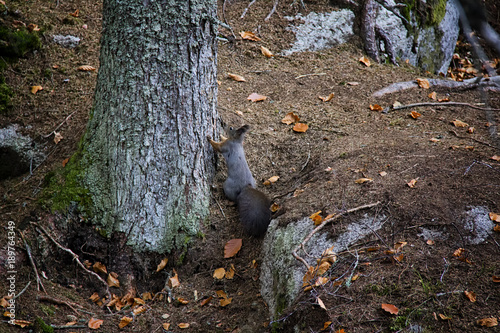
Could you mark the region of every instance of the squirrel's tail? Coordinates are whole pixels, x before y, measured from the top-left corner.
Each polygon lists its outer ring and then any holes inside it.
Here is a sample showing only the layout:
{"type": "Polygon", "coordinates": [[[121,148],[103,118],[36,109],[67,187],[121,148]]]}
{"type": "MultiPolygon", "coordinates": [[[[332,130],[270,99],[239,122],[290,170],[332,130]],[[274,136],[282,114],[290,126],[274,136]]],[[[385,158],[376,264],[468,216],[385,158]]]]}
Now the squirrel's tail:
{"type": "Polygon", "coordinates": [[[271,209],[270,211],[271,200],[263,193],[247,185],[240,193],[237,198],[237,204],[241,222],[245,231],[250,235],[255,236],[260,236],[266,233],[271,217],[271,209]]]}

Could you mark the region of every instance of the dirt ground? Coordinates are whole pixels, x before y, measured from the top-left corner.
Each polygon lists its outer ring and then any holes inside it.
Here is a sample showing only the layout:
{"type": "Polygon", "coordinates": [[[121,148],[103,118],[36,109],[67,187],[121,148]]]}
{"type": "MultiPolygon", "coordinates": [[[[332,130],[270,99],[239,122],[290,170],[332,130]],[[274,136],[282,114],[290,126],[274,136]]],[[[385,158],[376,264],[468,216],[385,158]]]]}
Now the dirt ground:
{"type": "MultiPolygon", "coordinates": [[[[486,101],[477,90],[457,91],[416,88],[375,98],[371,94],[392,83],[434,77],[403,63],[399,66],[372,63],[368,68],[358,60],[364,55],[359,38],[331,49],[282,57],[277,55],[294,41],[284,15],[333,10],[326,0],[307,4],[307,10],[283,1],[269,21],[264,21],[273,4],[256,2],[241,20],[248,1],[227,2],[223,12],[221,3],[218,16],[232,27],[237,40],[219,43],[219,113],[223,120],[234,125],[250,124],[251,128],[245,143],[247,159],[258,183],[276,175],[280,178],[270,186],[258,185],[285,211],[278,219],[281,226],[321,210],[323,216],[378,201],[382,202],[376,208],[346,216],[325,228],[333,239],[364,213],[387,216],[385,226],[346,253],[339,254],[337,264],[325,274],[332,282],[301,293],[299,299],[275,321],[270,323],[268,308],[260,295],[259,266],[262,260],[261,241],[243,235],[235,207],[223,196],[224,164],[214,180],[213,207],[209,225],[203,227],[204,238],[185,251],[168,255],[169,262],[163,271],[155,273],[161,255],[147,262],[151,270],[137,273],[137,297],[147,298],[143,293],[157,294],[154,300],[145,300],[145,312],[134,314],[133,322],[121,329],[117,328],[123,316],[131,316],[131,308],[110,311],[88,299],[96,292],[105,297],[101,283],[77,266],[70,255],[60,250],[29,222],[38,222],[83,260],[103,263],[113,272],[117,254],[73,213],[52,213],[37,202],[48,174],[62,167],[62,162],[73,154],[85,128],[92,102],[97,71],[78,71],[80,65],[98,66],[99,37],[101,26],[101,2],[86,1],[34,1],[8,4],[18,20],[45,28],[42,49],[9,66],[5,73],[7,83],[15,90],[14,107],[8,115],[0,115],[0,127],[14,123],[46,150],[48,158],[31,174],[0,182],[1,228],[7,230],[8,221],[13,221],[31,247],[46,293],[39,290],[22,238],[16,233],[16,292],[32,282],[16,302],[16,318],[33,322],[39,317],[47,324],[62,325],[75,320],[77,326],[59,331],[90,332],[87,323],[92,317],[103,320],[100,332],[161,332],[163,323],[171,323],[170,332],[270,332],[273,326],[289,333],[296,324],[302,332],[319,332],[331,321],[325,332],[425,332],[491,332],[497,329],[478,325],[476,320],[500,316],[500,285],[492,279],[500,274],[500,234],[491,230],[485,242],[474,246],[469,239],[471,232],[464,228],[465,213],[473,207],[485,207],[486,211],[500,213],[500,162],[490,158],[500,154],[490,134],[485,112],[471,107],[450,105],[417,107],[384,113],[370,110],[369,105],[391,106],[395,101],[405,104],[434,101],[427,96],[434,90],[440,99],[473,104],[486,101]],[[83,40],[76,49],[66,49],[52,43],[52,34],[74,34],[83,40]],[[233,238],[243,238],[243,247],[235,258],[223,259],[224,243],[233,238]],[[291,111],[309,128],[304,134],[295,132],[281,120],[291,111]],[[213,279],[214,269],[235,266],[234,279],[213,279]],[[181,285],[170,294],[160,292],[176,270],[181,285]],[[397,242],[406,242],[399,262],[386,252],[397,242]],[[427,241],[420,236],[423,227],[442,232],[441,237],[427,241]],[[263,41],[255,42],[239,39],[239,31],[254,31],[263,41]],[[233,301],[224,307],[218,302],[216,291],[223,290],[233,301]],[[400,310],[397,315],[382,310],[381,303],[393,304],[400,310]],[[358,276],[353,282],[337,285],[334,280],[342,276],[358,276]],[[267,96],[264,102],[251,102],[247,98],[252,92],[267,96]],[[62,305],[36,298],[45,295],[67,302],[62,305]],[[247,82],[235,82],[227,73],[242,75],[247,82]],[[261,45],[276,55],[269,59],[261,54],[261,45]],[[64,138],[57,144],[53,142],[55,128],[64,138]],[[40,84],[44,89],[33,95],[29,88],[40,84]],[[476,302],[470,301],[463,291],[475,292],[476,302]],[[452,125],[454,119],[469,124],[465,128],[452,125]],[[466,250],[462,258],[453,255],[460,247],[466,250]],[[325,103],[318,96],[335,95],[325,103]],[[410,116],[411,110],[421,114],[416,120],[410,116]],[[361,184],[355,182],[362,177],[372,180],[361,184]],[[79,9],[78,18],[67,15],[79,9]],[[188,323],[190,328],[182,329],[180,323],[188,323]],[[416,179],[413,188],[407,184],[416,179]]],[[[0,276],[7,276],[7,238],[2,230],[0,253],[0,276]]],[[[493,108],[500,108],[500,94],[488,92],[487,100],[493,108]]],[[[5,316],[0,332],[27,331],[31,328],[10,327],[5,316]]],[[[112,287],[112,293],[122,297],[128,290],[112,287]]],[[[7,282],[0,282],[0,297],[7,294],[7,282]]],[[[499,13],[494,2],[490,2],[491,13],[499,13]]],[[[221,35],[232,36],[229,30],[220,28],[221,35]]],[[[467,48],[462,46],[460,56],[467,57],[467,48]]],[[[33,330],[43,332],[40,323],[33,330]]]]}

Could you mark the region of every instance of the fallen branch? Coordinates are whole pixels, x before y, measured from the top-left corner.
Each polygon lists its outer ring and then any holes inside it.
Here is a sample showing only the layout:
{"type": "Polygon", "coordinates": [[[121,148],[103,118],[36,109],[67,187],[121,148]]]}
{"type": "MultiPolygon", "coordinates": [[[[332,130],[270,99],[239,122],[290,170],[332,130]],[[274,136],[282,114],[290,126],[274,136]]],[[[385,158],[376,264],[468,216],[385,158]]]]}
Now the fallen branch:
{"type": "Polygon", "coordinates": [[[268,15],[265,19],[265,21],[268,21],[272,15],[273,15],[276,10],[279,0],[275,0],[273,7],[268,15]]]}
{"type": "Polygon", "coordinates": [[[468,139],[473,141],[490,147],[495,148],[494,146],[486,142],[470,137],[459,136],[455,131],[451,130],[449,132],[454,134],[457,138],[462,139],[468,140],[466,139],[468,139]]]}
{"type": "Polygon", "coordinates": [[[311,266],[301,257],[297,253],[300,247],[305,253],[304,245],[309,241],[312,236],[324,227],[328,223],[336,220],[345,215],[361,210],[371,208],[380,204],[380,200],[378,202],[360,206],[356,207],[337,214],[330,218],[326,219],[319,225],[309,233],[301,243],[292,251],[292,255],[298,260],[302,262],[308,270],[311,266]]]}
{"type": "Polygon", "coordinates": [[[46,293],[46,291],[42,282],[42,281],[39,276],[36,265],[32,256],[30,247],[29,246],[26,241],[22,232],[20,230],[19,232],[23,241],[31,264],[35,274],[37,282],[37,290],[40,291],[40,287],[44,290],[42,291],[46,293]]]}
{"type": "Polygon", "coordinates": [[[482,107],[468,103],[460,102],[420,102],[422,103],[417,103],[405,105],[395,106],[390,106],[384,109],[382,112],[385,113],[392,111],[400,110],[410,108],[424,106],[464,106],[480,110],[487,111],[500,111],[500,109],[482,107]]]}
{"type": "Polygon", "coordinates": [[[54,244],[62,250],[70,254],[80,267],[89,274],[94,276],[105,285],[105,288],[108,296],[108,300],[112,299],[110,291],[107,282],[103,279],[96,273],[86,268],[81,262],[78,255],[74,253],[71,249],[67,248],[64,247],[55,240],[43,227],[38,224],[34,222],[30,222],[44,232],[43,233],[54,242],[54,244]]]}
{"type": "MultiPolygon", "coordinates": [[[[480,86],[483,87],[488,87],[493,90],[500,91],[500,76],[493,76],[495,77],[483,78],[474,78],[462,81],[455,81],[439,79],[428,79],[430,87],[467,90],[468,89],[472,89],[480,86]]],[[[405,82],[400,82],[394,83],[386,87],[379,90],[372,94],[373,97],[381,97],[387,94],[398,92],[409,89],[418,87],[417,81],[407,81],[405,82]]]]}
{"type": "Polygon", "coordinates": [[[243,19],[247,12],[251,5],[252,6],[256,1],[257,0],[252,0],[249,4],[244,10],[241,16],[240,15],[240,19],[243,19]]]}
{"type": "Polygon", "coordinates": [[[46,138],[50,137],[53,133],[54,135],[58,129],[63,126],[64,123],[67,122],[72,115],[78,111],[75,111],[73,112],[65,118],[65,120],[61,123],[50,133],[42,137],[46,138]]]}
{"type": "MultiPolygon", "coordinates": [[[[72,309],[76,314],[80,315],[80,313],[73,307],[78,307],[82,308],[82,306],[76,303],[64,301],[53,297],[47,296],[40,296],[40,295],[36,297],[39,302],[43,301],[55,304],[61,305],[65,305],[72,309]]],[[[67,327],[70,328],[72,327],[67,327]]]]}
{"type": "Polygon", "coordinates": [[[11,298],[14,300],[21,296],[27,289],[31,283],[31,281],[28,281],[27,285],[23,288],[23,290],[13,297],[11,298]]]}

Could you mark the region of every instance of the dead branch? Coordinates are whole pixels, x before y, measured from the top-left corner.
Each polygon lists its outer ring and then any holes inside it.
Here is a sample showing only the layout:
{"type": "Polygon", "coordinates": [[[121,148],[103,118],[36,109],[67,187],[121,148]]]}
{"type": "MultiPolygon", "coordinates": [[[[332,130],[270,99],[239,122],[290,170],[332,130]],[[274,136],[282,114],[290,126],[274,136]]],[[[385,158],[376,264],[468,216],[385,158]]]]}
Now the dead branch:
{"type": "Polygon", "coordinates": [[[486,108],[475,105],[469,103],[459,102],[420,102],[422,103],[417,103],[405,105],[395,106],[390,106],[386,108],[381,112],[386,113],[389,111],[394,111],[411,108],[415,107],[426,106],[464,106],[480,110],[487,111],[500,111],[500,109],[490,108],[486,108]]]}
{"type": "Polygon", "coordinates": [[[305,253],[304,246],[309,240],[312,236],[324,227],[328,223],[336,220],[345,215],[361,210],[371,208],[380,204],[380,200],[378,202],[360,206],[353,208],[337,214],[330,218],[325,220],[308,234],[302,242],[292,251],[292,255],[298,260],[302,262],[305,266],[307,270],[311,266],[301,257],[297,253],[300,247],[305,253]]]}
{"type": "Polygon", "coordinates": [[[276,10],[279,0],[275,0],[274,3],[273,7],[270,12],[265,19],[265,21],[268,21],[272,15],[273,15],[276,10]]]}
{"type": "Polygon", "coordinates": [[[491,147],[491,148],[495,148],[494,146],[486,142],[470,137],[459,136],[454,130],[450,130],[449,132],[454,134],[457,138],[461,139],[465,139],[465,140],[469,139],[475,142],[491,147]]]}
{"type": "Polygon", "coordinates": [[[252,6],[256,1],[257,0],[252,0],[249,4],[244,10],[241,16],[240,15],[240,19],[243,19],[247,12],[251,5],[252,6]]]}
{"type": "Polygon", "coordinates": [[[82,308],[82,306],[76,303],[64,301],[50,296],[41,296],[39,295],[36,297],[39,302],[43,301],[55,304],[61,305],[65,305],[72,309],[73,311],[79,315],[80,315],[79,312],[73,307],[78,307],[82,308]]]}
{"type": "MultiPolygon", "coordinates": [[[[431,87],[465,90],[474,88],[479,87],[486,87],[492,90],[496,91],[500,91],[500,76],[493,76],[495,77],[483,78],[474,78],[462,81],[455,81],[439,79],[428,79],[430,86],[431,87]]],[[[419,87],[416,81],[407,81],[405,82],[400,82],[394,83],[373,93],[372,96],[377,98],[389,94],[413,88],[419,87]]]]}
{"type": "Polygon", "coordinates": [[[37,268],[31,253],[31,250],[24,237],[23,233],[19,230],[18,230],[24,243],[29,259],[35,274],[37,282],[37,290],[40,291],[40,285],[41,287],[46,294],[46,291],[38,273],[37,268]]]}
{"type": "Polygon", "coordinates": [[[104,284],[108,296],[108,300],[112,299],[108,284],[105,280],[104,280],[96,273],[87,269],[81,262],[78,255],[74,253],[71,249],[64,247],[60,244],[41,226],[37,223],[33,222],[30,222],[44,232],[43,233],[54,242],[54,244],[62,250],[70,254],[80,267],[89,274],[94,276],[100,281],[104,284]]]}
{"type": "Polygon", "coordinates": [[[56,131],[61,127],[62,127],[65,122],[67,122],[72,115],[78,111],[74,111],[74,112],[67,116],[64,121],[57,126],[52,132],[48,134],[43,136],[43,138],[47,138],[53,134],[55,134],[56,131]]]}
{"type": "Polygon", "coordinates": [[[11,298],[14,300],[21,296],[28,288],[31,283],[31,281],[28,281],[27,285],[23,288],[23,290],[16,295],[11,298]]]}

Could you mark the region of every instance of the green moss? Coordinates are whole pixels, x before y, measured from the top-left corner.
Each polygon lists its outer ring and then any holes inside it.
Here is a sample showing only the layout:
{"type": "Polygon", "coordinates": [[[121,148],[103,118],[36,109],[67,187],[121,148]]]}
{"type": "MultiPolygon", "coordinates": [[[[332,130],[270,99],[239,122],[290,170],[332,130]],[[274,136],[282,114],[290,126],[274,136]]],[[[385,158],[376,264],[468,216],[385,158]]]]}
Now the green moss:
{"type": "Polygon", "coordinates": [[[444,17],[446,12],[446,8],[447,0],[432,0],[428,2],[427,20],[426,23],[429,26],[433,26],[437,25],[442,21],[444,17]]]}
{"type": "Polygon", "coordinates": [[[6,114],[8,111],[12,106],[11,98],[13,95],[13,93],[11,89],[5,82],[5,81],[4,77],[0,74],[0,114],[6,114]]]}
{"type": "Polygon", "coordinates": [[[48,316],[54,316],[55,312],[55,310],[54,306],[50,305],[40,304],[40,307],[43,312],[48,316]]]}
{"type": "Polygon", "coordinates": [[[4,26],[0,28],[0,52],[4,57],[13,58],[19,58],[24,57],[27,53],[40,48],[41,46],[41,42],[39,37],[37,33],[31,33],[24,29],[20,29],[16,31],[13,31],[4,26]]]}
{"type": "Polygon", "coordinates": [[[39,317],[38,316],[35,320],[35,330],[36,332],[47,333],[52,333],[54,332],[54,328],[47,324],[39,317]]]}

